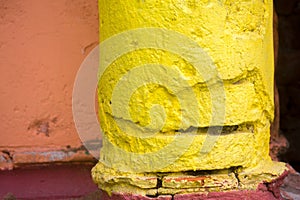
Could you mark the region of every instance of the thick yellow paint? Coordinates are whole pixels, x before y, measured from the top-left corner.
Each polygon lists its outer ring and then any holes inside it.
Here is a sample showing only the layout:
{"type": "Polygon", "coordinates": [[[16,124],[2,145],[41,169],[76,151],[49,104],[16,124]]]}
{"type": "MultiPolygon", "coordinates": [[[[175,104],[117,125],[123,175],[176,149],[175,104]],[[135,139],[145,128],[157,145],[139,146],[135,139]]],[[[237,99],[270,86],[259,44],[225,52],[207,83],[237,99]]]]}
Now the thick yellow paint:
{"type": "Polygon", "coordinates": [[[93,178],[100,188],[106,191],[110,194],[113,192],[121,192],[133,194],[148,195],[171,195],[183,193],[204,192],[202,193],[236,190],[256,190],[261,183],[271,182],[282,174],[285,167],[285,163],[275,163],[271,161],[267,162],[263,162],[254,167],[248,168],[239,168],[233,169],[215,170],[195,173],[192,176],[186,172],[154,174],[156,173],[129,173],[117,171],[106,166],[100,162],[93,168],[92,173],[93,178]],[[162,181],[161,187],[157,189],[158,179],[162,181]]]}
{"type": "MultiPolygon", "coordinates": [[[[273,118],[273,62],[272,29],[272,0],[250,0],[134,0],[130,1],[110,0],[99,0],[100,26],[100,43],[117,34],[137,28],[143,28],[156,27],[174,31],[184,35],[195,41],[209,56],[216,67],[223,82],[226,96],[225,107],[225,119],[224,124],[211,124],[212,112],[212,102],[209,88],[214,88],[214,82],[205,82],[203,77],[195,71],[194,67],[179,55],[174,54],[165,50],[150,48],[137,50],[120,56],[106,70],[99,81],[98,92],[100,110],[99,115],[100,121],[104,134],[104,139],[100,162],[104,163],[116,173],[120,170],[130,174],[146,172],[150,173],[159,172],[177,172],[191,170],[212,170],[236,167],[252,168],[270,162],[269,153],[270,122],[273,118]],[[115,88],[120,80],[131,70],[138,66],[150,63],[160,64],[174,70],[180,71],[187,81],[196,96],[196,100],[187,96],[185,100],[188,104],[194,101],[199,103],[198,109],[201,117],[197,123],[198,132],[190,136],[188,127],[181,136],[181,141],[168,150],[168,155],[176,157],[173,163],[164,166],[165,158],[161,157],[134,157],[132,153],[138,154],[153,153],[165,148],[173,141],[181,123],[181,105],[177,95],[164,86],[156,83],[140,85],[130,98],[129,105],[120,105],[116,109],[122,110],[127,107],[131,117],[130,121],[140,126],[148,126],[151,122],[150,113],[152,105],[159,104],[164,107],[165,119],[163,127],[153,135],[147,138],[136,137],[120,128],[112,111],[111,99],[115,88]],[[209,126],[224,126],[226,133],[221,135],[211,151],[207,154],[201,154],[200,149],[206,138],[205,132],[209,126]],[[151,165],[156,162],[162,162],[163,168],[151,170],[151,165]],[[194,138],[183,152],[182,148],[190,137],[194,138]]],[[[100,163],[94,170],[94,179],[99,183],[103,184],[105,180],[99,180],[99,173],[107,173],[100,163]]],[[[278,174],[284,169],[279,167],[278,174]]],[[[263,173],[270,168],[259,171],[263,173]]],[[[151,71],[146,73],[151,76],[151,71]]],[[[181,41],[175,41],[180,45],[181,41]]]]}

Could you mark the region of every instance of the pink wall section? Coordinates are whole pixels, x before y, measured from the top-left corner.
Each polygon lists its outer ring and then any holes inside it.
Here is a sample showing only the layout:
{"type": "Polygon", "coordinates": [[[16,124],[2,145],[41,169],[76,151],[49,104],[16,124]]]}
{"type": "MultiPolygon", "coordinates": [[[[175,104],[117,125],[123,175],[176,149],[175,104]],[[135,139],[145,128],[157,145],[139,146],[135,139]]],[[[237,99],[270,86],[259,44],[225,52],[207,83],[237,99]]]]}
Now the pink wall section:
{"type": "Polygon", "coordinates": [[[97,0],[8,0],[10,1],[0,0],[0,98],[0,169],[4,162],[13,163],[48,161],[58,161],[71,158],[66,155],[59,154],[60,150],[72,149],[75,153],[80,150],[81,142],[78,136],[74,125],[72,113],[72,91],[76,73],[80,65],[89,52],[98,42],[98,15],[97,0]],[[51,156],[40,158],[41,153],[37,156],[35,152],[49,151],[56,155],[55,159],[51,156]]]}

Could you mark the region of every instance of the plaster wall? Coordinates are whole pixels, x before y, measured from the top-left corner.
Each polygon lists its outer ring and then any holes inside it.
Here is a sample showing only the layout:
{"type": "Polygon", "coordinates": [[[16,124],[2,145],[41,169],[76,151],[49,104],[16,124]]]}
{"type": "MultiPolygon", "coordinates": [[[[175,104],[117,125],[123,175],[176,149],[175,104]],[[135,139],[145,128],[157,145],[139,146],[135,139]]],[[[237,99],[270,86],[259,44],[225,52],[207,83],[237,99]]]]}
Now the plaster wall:
{"type": "Polygon", "coordinates": [[[78,160],[85,159],[85,154],[76,155],[83,148],[75,128],[72,113],[72,90],[75,77],[80,65],[91,49],[98,44],[98,13],[96,0],[53,0],[49,1],[33,0],[12,0],[8,1],[0,0],[0,105],[0,169],[4,162],[10,163],[10,167],[15,163],[27,163],[69,160],[79,156],[78,160]]]}

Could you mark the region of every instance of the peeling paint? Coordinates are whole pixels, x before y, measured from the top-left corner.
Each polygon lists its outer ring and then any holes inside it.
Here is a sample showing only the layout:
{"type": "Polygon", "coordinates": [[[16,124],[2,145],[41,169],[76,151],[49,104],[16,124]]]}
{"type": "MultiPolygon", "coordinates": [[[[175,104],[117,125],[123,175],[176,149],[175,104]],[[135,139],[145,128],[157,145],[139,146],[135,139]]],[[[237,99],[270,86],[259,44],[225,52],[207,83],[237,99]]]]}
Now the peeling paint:
{"type": "Polygon", "coordinates": [[[33,152],[32,149],[26,149],[22,148],[16,149],[11,149],[0,151],[0,169],[11,169],[15,167],[20,167],[26,165],[35,165],[49,163],[57,163],[80,162],[84,162],[91,163],[95,162],[93,156],[88,153],[84,146],[77,148],[61,148],[60,150],[48,148],[42,148],[36,149],[33,152]]]}
{"type": "Polygon", "coordinates": [[[1,150],[3,151],[0,151],[0,170],[8,170],[6,169],[11,170],[13,167],[13,160],[12,155],[9,151],[5,150],[1,150]]]}

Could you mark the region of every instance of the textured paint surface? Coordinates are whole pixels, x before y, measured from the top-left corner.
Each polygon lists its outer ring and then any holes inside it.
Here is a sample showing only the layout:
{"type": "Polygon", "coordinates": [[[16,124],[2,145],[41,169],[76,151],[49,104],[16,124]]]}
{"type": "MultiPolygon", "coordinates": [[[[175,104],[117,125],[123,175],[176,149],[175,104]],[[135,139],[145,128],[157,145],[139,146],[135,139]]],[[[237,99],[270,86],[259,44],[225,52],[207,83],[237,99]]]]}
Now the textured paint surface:
{"type": "MultiPolygon", "coordinates": [[[[212,59],[223,81],[225,90],[225,124],[210,124],[212,113],[211,96],[207,88],[212,86],[210,82],[206,83],[190,64],[179,56],[163,50],[153,49],[143,49],[122,55],[106,69],[99,83],[100,118],[102,127],[105,133],[104,146],[101,151],[101,160],[113,168],[118,169],[125,165],[125,171],[136,171],[136,166],[145,165],[144,171],[149,171],[153,163],[147,158],[137,159],[129,153],[122,154],[121,150],[139,154],[152,153],[164,148],[171,143],[177,133],[181,118],[181,109],[177,93],[172,93],[167,87],[155,83],[142,85],[131,96],[129,105],[114,105],[112,101],[113,90],[122,77],[136,66],[149,63],[158,63],[180,71],[187,80],[195,93],[201,118],[198,122],[189,124],[191,128],[200,128],[189,148],[173,163],[172,163],[159,171],[175,171],[221,169],[236,166],[254,166],[261,162],[270,160],[268,155],[269,131],[270,122],[273,117],[273,70],[272,19],[272,1],[203,1],[196,3],[192,1],[140,1],[124,2],[99,0],[100,16],[100,38],[101,42],[119,33],[137,28],[158,27],[178,32],[192,39],[199,44],[212,59]],[[123,107],[128,107],[131,119],[118,119],[145,126],[150,123],[150,111],[154,103],[164,106],[166,119],[161,130],[151,137],[146,138],[134,136],[118,127],[113,110],[124,110],[123,107]],[[225,133],[221,136],[210,153],[202,156],[199,152],[206,136],[200,131],[212,125],[217,126],[224,126],[225,133]]],[[[188,126],[180,136],[183,142],[172,148],[168,155],[172,156],[172,152],[176,156],[176,152],[181,151],[190,130],[188,126]]],[[[154,69],[140,74],[141,79],[154,73],[154,69]]],[[[155,162],[161,162],[162,157],[157,157],[155,162]]],[[[186,97],[186,101],[192,103],[193,99],[186,97]]],[[[179,45],[181,41],[176,41],[179,45]]]]}
{"type": "MultiPolygon", "coordinates": [[[[171,194],[172,199],[179,199],[177,200],[186,199],[193,199],[197,200],[200,199],[217,200],[217,199],[221,200],[225,199],[229,200],[238,199],[244,199],[248,200],[257,199],[271,200],[282,199],[281,193],[283,192],[282,187],[280,191],[280,185],[287,179],[288,172],[286,171],[280,176],[268,183],[261,183],[255,188],[251,190],[245,190],[238,187],[234,189],[230,190],[217,190],[213,192],[209,190],[204,190],[206,191],[198,192],[201,190],[195,190],[202,187],[194,188],[196,189],[187,193],[179,190],[171,194]]],[[[106,200],[117,200],[136,199],[145,200],[149,199],[149,195],[132,193],[119,191],[114,192],[110,194],[100,189],[100,198],[106,200]]],[[[187,183],[195,181],[197,179],[204,178],[204,176],[200,177],[196,177],[194,173],[194,177],[186,177],[182,176],[177,178],[174,174],[172,176],[173,180],[176,179],[183,183],[187,183]]],[[[171,195],[165,195],[159,192],[155,195],[150,195],[152,199],[169,199],[171,195]]],[[[217,187],[219,186],[213,185],[209,185],[212,187],[217,187]]],[[[187,188],[181,187],[182,191],[187,188]]],[[[297,199],[297,196],[294,198],[297,199]]]]}
{"type": "MultiPolygon", "coordinates": [[[[57,0],[51,1],[29,0],[0,1],[0,4],[0,76],[0,108],[1,112],[0,119],[0,168],[11,168],[14,163],[20,164],[24,162],[28,163],[63,162],[71,160],[78,155],[72,154],[72,149],[80,150],[82,145],[75,128],[72,113],[72,91],[76,73],[80,65],[89,52],[98,42],[98,12],[96,0],[57,0]]],[[[85,155],[84,151],[75,159],[79,160],[85,155]]],[[[85,156],[84,160],[92,158],[85,156]]]]}
{"type": "MultiPolygon", "coordinates": [[[[253,168],[235,168],[219,170],[201,171],[193,171],[161,173],[128,173],[122,172],[109,168],[101,163],[98,163],[97,166],[92,169],[92,176],[95,182],[102,189],[106,191],[110,194],[114,192],[120,192],[144,195],[170,195],[192,193],[200,193],[226,191],[242,190],[240,191],[248,190],[255,191],[262,183],[265,184],[271,185],[280,181],[287,175],[287,171],[284,171],[285,167],[285,163],[275,163],[271,161],[269,162],[265,162],[253,168]]],[[[278,189],[281,183],[280,184],[273,187],[274,190],[278,189]]]]}
{"type": "MultiPolygon", "coordinates": [[[[100,68],[101,66],[101,55],[109,65],[100,76],[98,90],[100,122],[105,135],[98,165],[91,172],[96,183],[110,194],[115,191],[146,195],[170,194],[242,189],[255,190],[261,182],[270,182],[284,172],[285,164],[272,162],[268,155],[269,151],[270,123],[273,119],[273,72],[272,1],[243,1],[187,1],[136,1],[126,2],[99,0],[100,18],[100,42],[113,41],[114,46],[107,46],[106,52],[100,52],[100,68]],[[190,61],[193,54],[193,49],[189,49],[191,53],[184,57],[179,53],[170,52],[163,48],[148,48],[134,49],[134,47],[157,39],[158,46],[170,46],[168,41],[173,41],[178,48],[187,43],[179,37],[169,38],[173,35],[163,31],[149,39],[147,31],[153,31],[152,27],[161,28],[179,33],[195,41],[212,61],[224,86],[225,104],[218,104],[214,114],[212,91],[219,82],[215,77],[206,78],[211,71],[197,71],[190,61]],[[222,133],[211,150],[207,154],[200,152],[201,146],[205,144],[207,129],[212,126],[224,126],[222,133]],[[199,103],[196,109],[200,114],[200,118],[193,122],[194,112],[190,112],[186,121],[182,119],[185,111],[182,107],[184,103],[191,105],[195,102],[199,103]],[[180,72],[194,93],[196,97],[186,95],[182,101],[181,92],[187,90],[176,72],[180,72]],[[117,38],[128,31],[128,36],[123,38],[130,46],[123,49],[133,48],[133,51],[119,55],[122,41],[117,38]],[[225,107],[224,123],[211,123],[212,115],[219,114],[221,107],[225,107]],[[184,173],[190,170],[200,172],[206,169],[209,175],[191,178],[184,173]],[[131,36],[136,28],[143,28],[144,32],[140,39],[133,40],[131,36]],[[135,126],[147,127],[146,135],[138,135],[133,131],[135,126]],[[128,104],[115,103],[115,96],[121,99],[128,98],[128,104]],[[155,104],[159,104],[165,109],[163,114],[156,112],[155,104]],[[150,84],[145,80],[156,80],[148,77],[159,76],[162,80],[150,84]],[[111,62],[104,54],[109,54],[116,59],[111,62]],[[151,124],[163,124],[159,129],[151,124]],[[129,125],[125,128],[120,126],[121,122],[129,125]],[[173,178],[170,173],[181,172],[173,178]],[[150,181],[157,177],[157,185],[150,181]],[[176,91],[169,90],[175,85],[176,91]],[[154,154],[163,150],[163,154],[154,154]],[[163,73],[156,73],[158,68],[163,73]],[[122,118],[124,112],[129,114],[122,118]],[[124,86],[123,90],[115,89],[124,86]],[[183,120],[184,128],[180,125],[183,120]],[[158,64],[164,67],[157,68],[158,64]],[[132,93],[132,88],[137,88],[132,93]]],[[[203,65],[209,65],[209,59],[203,58],[203,65]]]]}

